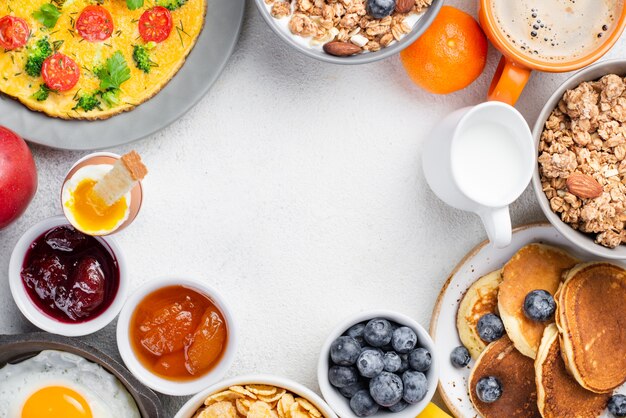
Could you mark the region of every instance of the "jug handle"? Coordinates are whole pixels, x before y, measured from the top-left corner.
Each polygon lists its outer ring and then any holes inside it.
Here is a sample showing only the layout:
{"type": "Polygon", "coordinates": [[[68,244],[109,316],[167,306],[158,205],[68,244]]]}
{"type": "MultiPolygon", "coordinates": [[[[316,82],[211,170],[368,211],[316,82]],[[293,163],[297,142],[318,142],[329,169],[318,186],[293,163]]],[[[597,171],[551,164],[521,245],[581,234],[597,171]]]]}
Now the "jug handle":
{"type": "Polygon", "coordinates": [[[500,101],[513,106],[517,101],[528,81],[531,74],[531,70],[517,64],[505,56],[502,56],[491,83],[488,92],[488,101],[500,101]]]}
{"type": "Polygon", "coordinates": [[[490,242],[497,248],[503,248],[507,246],[511,243],[512,235],[512,228],[508,205],[500,208],[490,208],[482,210],[478,213],[484,225],[490,242]]]}

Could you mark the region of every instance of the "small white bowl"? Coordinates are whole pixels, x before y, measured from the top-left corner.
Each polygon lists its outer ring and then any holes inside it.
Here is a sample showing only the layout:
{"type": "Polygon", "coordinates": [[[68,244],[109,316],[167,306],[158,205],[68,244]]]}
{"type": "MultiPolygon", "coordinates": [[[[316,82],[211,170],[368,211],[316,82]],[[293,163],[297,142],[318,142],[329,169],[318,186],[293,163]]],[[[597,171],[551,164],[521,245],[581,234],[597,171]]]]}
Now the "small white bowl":
{"type": "MultiPolygon", "coordinates": [[[[539,166],[537,162],[532,181],[533,188],[539,204],[544,214],[552,225],[566,238],[572,243],[586,252],[602,258],[620,260],[626,260],[626,245],[623,244],[615,248],[608,248],[595,243],[594,236],[580,232],[561,220],[560,216],[552,211],[549,200],[543,191],[539,171],[539,166]]],[[[534,125],[533,134],[535,141],[536,158],[538,156],[538,148],[545,123],[567,90],[575,88],[583,82],[596,80],[608,74],[626,75],[626,59],[616,59],[598,62],[587,67],[574,74],[558,87],[545,104],[534,125]]]]}
{"type": "Polygon", "coordinates": [[[118,349],[127,368],[144,384],[154,390],[164,394],[176,396],[186,396],[194,394],[222,379],[233,363],[237,349],[238,339],[234,317],[225,300],[217,291],[210,286],[198,280],[185,279],[180,277],[165,277],[152,280],[138,288],[128,299],[120,314],[117,325],[117,341],[118,349]],[[227,325],[228,339],[226,350],[218,364],[212,370],[196,379],[183,381],[169,380],[156,375],[142,365],[131,346],[129,334],[132,316],[136,308],[145,297],[157,290],[165,287],[181,285],[197,291],[210,298],[223,315],[227,325]]]}
{"type": "Polygon", "coordinates": [[[345,398],[338,390],[331,385],[328,379],[328,372],[330,365],[330,346],[335,339],[343,335],[351,326],[376,318],[383,318],[411,328],[415,331],[418,337],[418,346],[426,348],[431,353],[432,359],[432,364],[429,370],[425,373],[428,383],[428,389],[424,399],[416,404],[408,406],[405,410],[395,413],[381,411],[371,416],[375,417],[404,418],[414,418],[424,410],[434,395],[439,379],[439,360],[433,340],[425,329],[413,319],[403,314],[385,310],[363,312],[350,317],[340,323],[330,334],[322,347],[318,363],[318,381],[323,397],[339,416],[343,418],[358,418],[350,408],[349,399],[345,398]]]}
{"type": "Polygon", "coordinates": [[[69,323],[58,321],[40,310],[33,302],[27,292],[21,278],[21,272],[26,254],[33,242],[39,237],[51,229],[59,226],[70,225],[66,218],[62,216],[56,216],[44,220],[34,225],[25,232],[18,241],[13,250],[9,264],[9,283],[13,299],[22,313],[32,324],[45,331],[52,333],[70,337],[81,336],[91,334],[101,329],[110,323],[120,311],[126,298],[128,289],[126,263],[122,250],[112,237],[93,237],[103,244],[117,261],[119,270],[119,286],[114,299],[108,308],[95,318],[81,323],[69,323]]]}
{"type": "Polygon", "coordinates": [[[241,385],[258,384],[276,386],[287,390],[309,401],[322,413],[325,418],[337,418],[337,416],[329,406],[315,393],[303,385],[291,380],[281,377],[269,375],[247,375],[229,379],[221,382],[204,390],[193,397],[178,411],[174,418],[192,418],[200,407],[202,406],[206,398],[212,394],[227,390],[230,386],[241,385]]]}

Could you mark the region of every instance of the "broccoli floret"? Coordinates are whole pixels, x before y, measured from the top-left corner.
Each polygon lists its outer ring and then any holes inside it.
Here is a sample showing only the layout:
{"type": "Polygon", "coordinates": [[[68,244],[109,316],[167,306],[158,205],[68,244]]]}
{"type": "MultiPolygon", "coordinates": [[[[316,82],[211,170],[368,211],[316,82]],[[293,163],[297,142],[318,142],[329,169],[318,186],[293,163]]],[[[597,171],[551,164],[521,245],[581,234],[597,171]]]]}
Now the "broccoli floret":
{"type": "Polygon", "coordinates": [[[160,6],[162,6],[170,10],[171,11],[173,11],[183,6],[187,1],[188,0],[156,0],[156,4],[160,6]]]}
{"type": "Polygon", "coordinates": [[[101,102],[97,97],[98,92],[90,94],[84,94],[79,97],[75,106],[73,110],[81,109],[88,112],[96,108],[100,109],[101,102]]]}
{"type": "Polygon", "coordinates": [[[52,55],[53,50],[46,36],[36,42],[36,44],[27,48],[27,59],[25,67],[25,72],[32,77],[37,77],[41,75],[42,65],[45,59],[52,55]]]}
{"type": "Polygon", "coordinates": [[[145,46],[141,45],[135,45],[133,51],[133,59],[135,62],[136,67],[145,73],[149,73],[152,67],[156,64],[151,60],[149,52],[151,48],[149,44],[145,46]]]}
{"type": "Polygon", "coordinates": [[[39,90],[32,95],[32,97],[38,101],[45,101],[48,97],[51,90],[49,89],[47,85],[43,84],[41,84],[39,90]]]}

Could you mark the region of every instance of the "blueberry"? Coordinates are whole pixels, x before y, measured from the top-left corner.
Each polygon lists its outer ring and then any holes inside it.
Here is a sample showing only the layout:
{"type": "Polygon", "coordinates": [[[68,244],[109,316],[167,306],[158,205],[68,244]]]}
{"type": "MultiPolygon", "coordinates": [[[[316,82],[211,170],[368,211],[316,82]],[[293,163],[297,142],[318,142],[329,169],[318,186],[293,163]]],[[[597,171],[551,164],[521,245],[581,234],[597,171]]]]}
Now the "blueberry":
{"type": "Polygon", "coordinates": [[[396,413],[402,411],[408,407],[409,405],[408,403],[403,400],[400,401],[394,405],[393,405],[388,408],[390,412],[396,413]]]}
{"type": "Polygon", "coordinates": [[[482,316],[479,320],[477,326],[477,330],[481,339],[486,342],[492,342],[497,340],[501,338],[504,334],[504,326],[502,321],[496,314],[489,313],[482,316]]]}
{"type": "Polygon", "coordinates": [[[357,366],[358,370],[362,376],[368,378],[372,378],[378,375],[383,371],[384,367],[383,355],[379,351],[371,350],[366,350],[359,355],[357,362],[357,366]]]}
{"type": "Polygon", "coordinates": [[[361,390],[355,394],[350,401],[350,406],[353,412],[359,417],[365,417],[373,415],[378,412],[379,407],[371,396],[368,390],[361,390]]]}
{"type": "Polygon", "coordinates": [[[329,369],[328,376],[329,380],[332,385],[338,388],[346,387],[354,384],[358,382],[359,378],[358,372],[356,368],[352,367],[340,366],[333,366],[329,369]]]}
{"type": "Polygon", "coordinates": [[[392,14],[396,6],[396,0],[367,0],[367,10],[371,16],[377,19],[381,19],[386,17],[392,14]]]}
{"type": "Polygon", "coordinates": [[[361,349],[361,354],[367,351],[374,351],[378,353],[382,356],[384,356],[384,351],[382,350],[383,349],[366,346],[361,349]]]}
{"type": "Polygon", "coordinates": [[[422,372],[416,371],[406,371],[402,376],[402,381],[404,386],[403,399],[410,404],[415,404],[421,401],[425,397],[428,390],[428,383],[426,377],[422,372]]]}
{"type": "Polygon", "coordinates": [[[616,417],[626,417],[626,396],[620,394],[616,394],[611,397],[608,402],[607,407],[609,412],[616,417]]]}
{"type": "Polygon", "coordinates": [[[450,356],[451,363],[457,368],[461,368],[466,366],[470,363],[471,357],[469,351],[463,346],[459,346],[454,348],[450,356]]]}
{"type": "Polygon", "coordinates": [[[359,380],[358,382],[348,386],[341,388],[338,389],[341,394],[345,397],[348,398],[352,398],[357,392],[361,390],[368,389],[369,385],[369,383],[364,380],[359,380]]]}
{"type": "Polygon", "coordinates": [[[417,335],[411,328],[407,327],[399,327],[393,332],[392,339],[392,345],[395,351],[399,353],[408,353],[416,347],[417,341],[417,335]]]}
{"type": "Polygon", "coordinates": [[[383,358],[384,368],[385,371],[393,373],[397,372],[401,367],[402,361],[399,355],[393,351],[385,353],[383,358]]]}
{"type": "Polygon", "coordinates": [[[409,365],[411,369],[421,372],[424,372],[430,369],[432,361],[431,355],[429,351],[424,348],[419,347],[409,353],[408,361],[409,359],[409,365]]]}
{"type": "Polygon", "coordinates": [[[364,331],[364,335],[365,341],[369,344],[374,347],[381,347],[386,345],[390,343],[392,336],[392,327],[389,321],[382,319],[377,318],[369,321],[365,327],[364,331]]]}
{"type": "Polygon", "coordinates": [[[476,394],[481,401],[485,403],[491,403],[497,401],[502,395],[502,386],[500,380],[497,378],[492,376],[488,376],[480,379],[477,384],[476,389],[476,394]]]}
{"type": "Polygon", "coordinates": [[[554,299],[550,293],[544,290],[534,290],[526,295],[524,302],[524,312],[527,317],[532,320],[541,322],[546,321],[552,318],[556,309],[556,304],[554,299]]]}
{"type": "Polygon", "coordinates": [[[409,361],[409,355],[407,354],[400,354],[401,364],[400,368],[397,371],[398,374],[400,374],[406,371],[410,368],[409,361]]]}
{"type": "Polygon", "coordinates": [[[353,326],[346,331],[345,335],[346,335],[353,338],[362,345],[364,344],[364,337],[363,335],[366,323],[360,323],[353,326]]]}
{"type": "Polygon", "coordinates": [[[403,381],[398,375],[387,372],[382,372],[371,380],[369,387],[371,396],[377,404],[384,407],[388,407],[396,404],[402,399],[403,393],[403,381]]]}
{"type": "Polygon", "coordinates": [[[353,337],[343,336],[338,338],[331,344],[330,351],[330,355],[333,362],[338,365],[349,366],[355,364],[361,352],[361,346],[353,337]]]}

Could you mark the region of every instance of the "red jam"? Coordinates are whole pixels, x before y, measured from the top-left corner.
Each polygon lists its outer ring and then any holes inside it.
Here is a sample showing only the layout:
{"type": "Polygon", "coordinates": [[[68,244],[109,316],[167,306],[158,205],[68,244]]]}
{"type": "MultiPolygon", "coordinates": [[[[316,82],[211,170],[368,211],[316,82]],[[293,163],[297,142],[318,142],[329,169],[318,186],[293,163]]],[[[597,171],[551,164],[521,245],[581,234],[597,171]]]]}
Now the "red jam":
{"type": "Polygon", "coordinates": [[[79,323],[88,321],[98,316],[110,306],[118,290],[119,284],[119,269],[117,261],[104,244],[96,238],[82,233],[68,225],[56,227],[43,234],[32,243],[26,255],[21,272],[21,277],[28,295],[37,307],[46,314],[59,321],[67,323],[79,323]]]}

